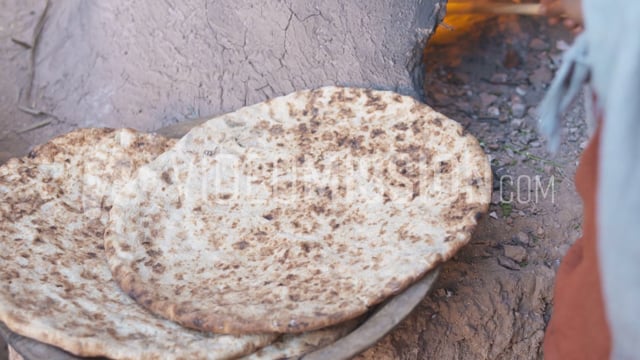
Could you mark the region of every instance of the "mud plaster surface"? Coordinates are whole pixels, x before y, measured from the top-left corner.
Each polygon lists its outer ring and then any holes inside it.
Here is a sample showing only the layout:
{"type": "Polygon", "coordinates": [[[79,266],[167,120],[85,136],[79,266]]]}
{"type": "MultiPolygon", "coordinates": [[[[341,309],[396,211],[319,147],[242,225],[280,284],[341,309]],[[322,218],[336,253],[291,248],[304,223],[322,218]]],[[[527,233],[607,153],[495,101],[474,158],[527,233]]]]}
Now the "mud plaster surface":
{"type": "Polygon", "coordinates": [[[149,0],[133,2],[122,0],[99,2],[79,0],[52,1],[46,14],[43,28],[35,48],[35,71],[30,92],[30,61],[34,30],[46,4],[44,0],[0,0],[0,52],[2,88],[0,92],[1,119],[0,148],[39,143],[70,128],[95,126],[128,127],[149,131],[184,120],[220,114],[279,95],[324,85],[347,85],[390,89],[418,97],[422,91],[422,46],[442,16],[444,0],[404,1],[398,3],[380,0],[363,3],[348,3],[336,0],[232,1],[203,1],[161,2],[149,0]],[[18,132],[42,121],[51,121],[46,127],[6,139],[8,132],[18,132]],[[33,116],[17,110],[17,102],[43,114],[33,116]]]}

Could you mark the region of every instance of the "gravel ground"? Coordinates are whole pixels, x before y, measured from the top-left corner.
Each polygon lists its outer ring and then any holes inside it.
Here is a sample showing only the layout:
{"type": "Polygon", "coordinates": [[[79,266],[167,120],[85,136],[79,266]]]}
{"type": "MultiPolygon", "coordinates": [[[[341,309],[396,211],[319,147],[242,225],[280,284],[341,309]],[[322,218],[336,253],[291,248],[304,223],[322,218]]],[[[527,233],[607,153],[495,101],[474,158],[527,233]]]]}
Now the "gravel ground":
{"type": "Polygon", "coordinates": [[[552,310],[554,277],[562,256],[581,232],[581,203],[575,191],[573,179],[580,151],[586,146],[587,130],[584,120],[584,106],[580,100],[574,104],[565,119],[566,130],[560,151],[554,156],[546,152],[545,141],[537,135],[535,111],[560,61],[561,51],[572,41],[569,33],[561,28],[548,26],[544,19],[505,16],[478,22],[453,44],[432,45],[426,50],[428,71],[425,87],[429,105],[461,123],[478,138],[491,159],[494,176],[494,195],[488,216],[481,222],[472,242],[443,267],[443,273],[431,294],[408,319],[376,346],[360,356],[360,359],[542,359],[541,341],[552,310]]]}

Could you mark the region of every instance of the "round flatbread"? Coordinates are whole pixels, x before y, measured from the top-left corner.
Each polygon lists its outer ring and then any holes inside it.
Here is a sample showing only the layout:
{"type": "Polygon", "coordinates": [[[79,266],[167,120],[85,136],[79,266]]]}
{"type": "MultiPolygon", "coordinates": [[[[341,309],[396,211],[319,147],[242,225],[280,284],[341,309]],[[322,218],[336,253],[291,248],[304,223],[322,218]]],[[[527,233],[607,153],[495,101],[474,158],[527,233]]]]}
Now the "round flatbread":
{"type": "Polygon", "coordinates": [[[411,98],[389,92],[329,87],[280,97],[221,116],[193,129],[171,149],[146,166],[117,194],[105,236],[105,248],[114,277],[128,294],[152,311],[188,327],[222,333],[286,332],[297,333],[325,327],[356,317],[389,296],[396,294],[467,243],[480,215],[487,210],[491,191],[491,172],[488,160],[474,137],[466,133],[460,125],[411,98]]]}
{"type": "Polygon", "coordinates": [[[218,359],[241,356],[273,341],[272,335],[234,337],[193,331],[151,314],[122,292],[113,280],[104,256],[103,233],[112,200],[111,193],[122,187],[141,165],[149,162],[175,142],[156,135],[139,134],[131,130],[82,129],[57,138],[35,149],[25,158],[11,160],[0,169],[0,320],[17,333],[61,348],[79,356],[104,356],[121,359],[209,358],[218,359]]]}

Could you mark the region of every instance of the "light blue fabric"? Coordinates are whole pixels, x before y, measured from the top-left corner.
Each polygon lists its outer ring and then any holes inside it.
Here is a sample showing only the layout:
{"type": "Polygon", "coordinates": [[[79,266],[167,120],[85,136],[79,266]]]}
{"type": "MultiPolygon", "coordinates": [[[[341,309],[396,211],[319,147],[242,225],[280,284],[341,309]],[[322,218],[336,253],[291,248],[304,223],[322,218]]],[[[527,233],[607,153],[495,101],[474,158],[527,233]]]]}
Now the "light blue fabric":
{"type": "Polygon", "coordinates": [[[576,38],[572,47],[566,51],[563,57],[562,65],[556,73],[555,77],[538,109],[540,117],[539,124],[539,131],[548,138],[549,150],[553,153],[557,152],[561,141],[560,134],[560,127],[561,115],[567,108],[571,102],[578,94],[582,88],[583,84],[588,80],[590,69],[587,58],[588,50],[588,41],[584,34],[576,38]]]}
{"type": "Polygon", "coordinates": [[[613,346],[612,359],[640,359],[640,134],[640,0],[584,0],[585,24],[588,30],[587,35],[591,48],[588,59],[592,67],[592,83],[598,96],[598,103],[604,113],[604,123],[601,140],[598,203],[599,247],[605,304],[612,334],[613,346]]]}
{"type": "Polygon", "coordinates": [[[541,131],[549,136],[551,146],[559,145],[559,114],[585,79],[583,71],[572,71],[578,63],[590,68],[591,83],[598,98],[597,105],[604,115],[601,137],[597,219],[600,265],[606,312],[612,336],[612,359],[640,359],[640,0],[583,0],[585,31],[566,54],[565,61],[541,106],[541,131]]]}

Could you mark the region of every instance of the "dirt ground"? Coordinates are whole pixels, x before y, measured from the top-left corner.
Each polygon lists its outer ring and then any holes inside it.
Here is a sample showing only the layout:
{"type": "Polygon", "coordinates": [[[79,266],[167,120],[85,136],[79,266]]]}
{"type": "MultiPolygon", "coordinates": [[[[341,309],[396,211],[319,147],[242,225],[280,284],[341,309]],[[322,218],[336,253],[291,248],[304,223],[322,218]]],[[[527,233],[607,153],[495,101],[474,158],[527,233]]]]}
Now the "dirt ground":
{"type": "Polygon", "coordinates": [[[481,223],[472,241],[443,267],[443,272],[432,293],[408,319],[376,346],[359,357],[367,359],[542,359],[541,341],[552,310],[553,282],[561,257],[581,232],[581,203],[575,191],[573,179],[580,151],[586,146],[587,133],[582,102],[576,102],[565,118],[566,130],[560,151],[554,157],[548,154],[536,131],[535,109],[560,61],[561,51],[572,38],[563,28],[549,27],[543,19],[499,17],[475,24],[470,31],[452,45],[433,45],[427,48],[428,71],[425,86],[429,104],[439,111],[459,121],[475,135],[491,158],[494,175],[494,194],[489,214],[481,223]]]}
{"type": "MultiPolygon", "coordinates": [[[[427,73],[425,87],[428,104],[463,124],[477,137],[492,160],[495,192],[489,213],[481,223],[471,243],[443,267],[442,275],[433,291],[410,317],[376,346],[358,357],[362,359],[542,359],[541,344],[545,328],[552,311],[553,280],[562,256],[581,231],[581,204],[575,192],[573,178],[579,154],[586,144],[587,132],[581,103],[574,104],[566,119],[566,130],[561,150],[553,157],[545,152],[545,142],[536,134],[534,110],[559,63],[561,50],[571,41],[571,36],[561,28],[550,28],[543,19],[515,17],[499,17],[476,23],[471,31],[453,45],[432,45],[427,50],[427,73]]],[[[0,130],[0,161],[13,154],[25,152],[30,146],[44,141],[52,135],[70,129],[74,125],[49,121],[47,115],[33,115],[19,110],[14,86],[28,83],[29,52],[9,38],[12,29],[0,28],[0,130]]],[[[7,12],[0,12],[0,24],[8,24],[7,12]]]]}

